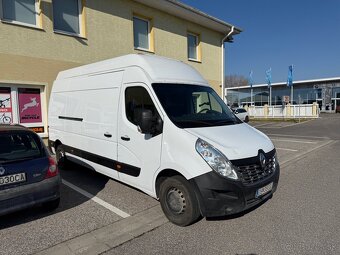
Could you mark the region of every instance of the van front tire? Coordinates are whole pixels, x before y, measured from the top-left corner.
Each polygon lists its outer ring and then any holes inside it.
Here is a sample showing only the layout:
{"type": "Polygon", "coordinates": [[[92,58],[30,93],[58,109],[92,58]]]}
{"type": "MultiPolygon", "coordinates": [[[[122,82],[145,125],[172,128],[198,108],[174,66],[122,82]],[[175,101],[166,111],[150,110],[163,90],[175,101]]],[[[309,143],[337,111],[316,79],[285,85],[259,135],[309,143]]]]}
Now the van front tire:
{"type": "Polygon", "coordinates": [[[189,225],[193,223],[199,218],[200,214],[198,202],[195,195],[194,191],[189,182],[183,177],[178,175],[178,176],[169,177],[164,180],[160,185],[159,197],[162,209],[169,221],[179,226],[185,226],[189,225]]]}

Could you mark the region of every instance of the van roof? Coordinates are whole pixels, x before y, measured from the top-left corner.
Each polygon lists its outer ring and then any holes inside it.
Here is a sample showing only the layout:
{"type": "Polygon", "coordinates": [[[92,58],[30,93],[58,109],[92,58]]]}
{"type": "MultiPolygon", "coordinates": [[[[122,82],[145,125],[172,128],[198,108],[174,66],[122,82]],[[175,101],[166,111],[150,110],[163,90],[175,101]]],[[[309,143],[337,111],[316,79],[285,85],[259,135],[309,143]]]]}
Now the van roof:
{"type": "Polygon", "coordinates": [[[122,70],[127,67],[137,66],[144,70],[150,78],[152,83],[183,83],[208,85],[208,83],[200,74],[196,69],[189,65],[180,61],[159,56],[142,54],[130,54],[127,55],[110,59],[91,64],[86,65],[63,71],[59,73],[56,80],[61,80],[76,77],[122,69],[122,70]]]}

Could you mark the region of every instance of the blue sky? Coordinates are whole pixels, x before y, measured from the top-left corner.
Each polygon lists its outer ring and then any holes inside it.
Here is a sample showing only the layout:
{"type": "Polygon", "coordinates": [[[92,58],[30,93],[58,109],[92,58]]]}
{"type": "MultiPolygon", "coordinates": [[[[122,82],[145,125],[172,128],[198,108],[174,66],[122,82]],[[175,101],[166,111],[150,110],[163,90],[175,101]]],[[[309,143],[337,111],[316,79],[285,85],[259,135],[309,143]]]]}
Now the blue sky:
{"type": "Polygon", "coordinates": [[[234,38],[234,43],[226,45],[227,49],[226,62],[226,74],[233,74],[242,75],[248,78],[250,70],[253,70],[254,84],[266,83],[265,76],[265,71],[272,67],[272,82],[283,82],[287,81],[288,65],[294,64],[294,80],[303,80],[336,77],[340,77],[340,0],[288,0],[282,1],[266,0],[182,0],[180,1],[243,29],[242,33],[234,38]]]}

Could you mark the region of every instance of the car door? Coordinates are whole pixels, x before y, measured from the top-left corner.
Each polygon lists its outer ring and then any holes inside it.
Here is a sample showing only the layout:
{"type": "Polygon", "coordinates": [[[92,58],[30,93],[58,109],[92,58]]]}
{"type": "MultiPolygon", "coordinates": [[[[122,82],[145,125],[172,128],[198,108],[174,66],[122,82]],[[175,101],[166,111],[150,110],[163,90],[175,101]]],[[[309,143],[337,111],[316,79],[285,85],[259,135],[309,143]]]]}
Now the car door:
{"type": "Polygon", "coordinates": [[[136,84],[123,84],[120,99],[120,107],[118,119],[118,164],[117,168],[119,173],[119,179],[124,182],[144,191],[150,194],[154,192],[153,183],[154,174],[160,166],[161,155],[162,131],[155,135],[143,134],[138,131],[138,123],[135,113],[138,108],[147,109],[151,110],[155,118],[161,118],[159,108],[154,102],[153,97],[148,87],[145,84],[140,83],[136,84]]]}

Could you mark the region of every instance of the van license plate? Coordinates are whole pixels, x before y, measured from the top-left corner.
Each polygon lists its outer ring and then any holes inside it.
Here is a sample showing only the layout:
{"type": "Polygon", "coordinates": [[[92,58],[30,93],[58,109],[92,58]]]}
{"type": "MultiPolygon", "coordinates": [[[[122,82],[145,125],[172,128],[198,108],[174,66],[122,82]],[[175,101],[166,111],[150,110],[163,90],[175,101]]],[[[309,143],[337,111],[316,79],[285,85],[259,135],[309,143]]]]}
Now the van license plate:
{"type": "Polygon", "coordinates": [[[0,177],[0,186],[16,183],[22,182],[26,181],[26,177],[25,173],[21,173],[17,174],[5,176],[0,177]]]}
{"type": "Polygon", "coordinates": [[[255,197],[257,198],[271,191],[273,187],[273,183],[271,183],[257,190],[256,193],[255,197]]]}

